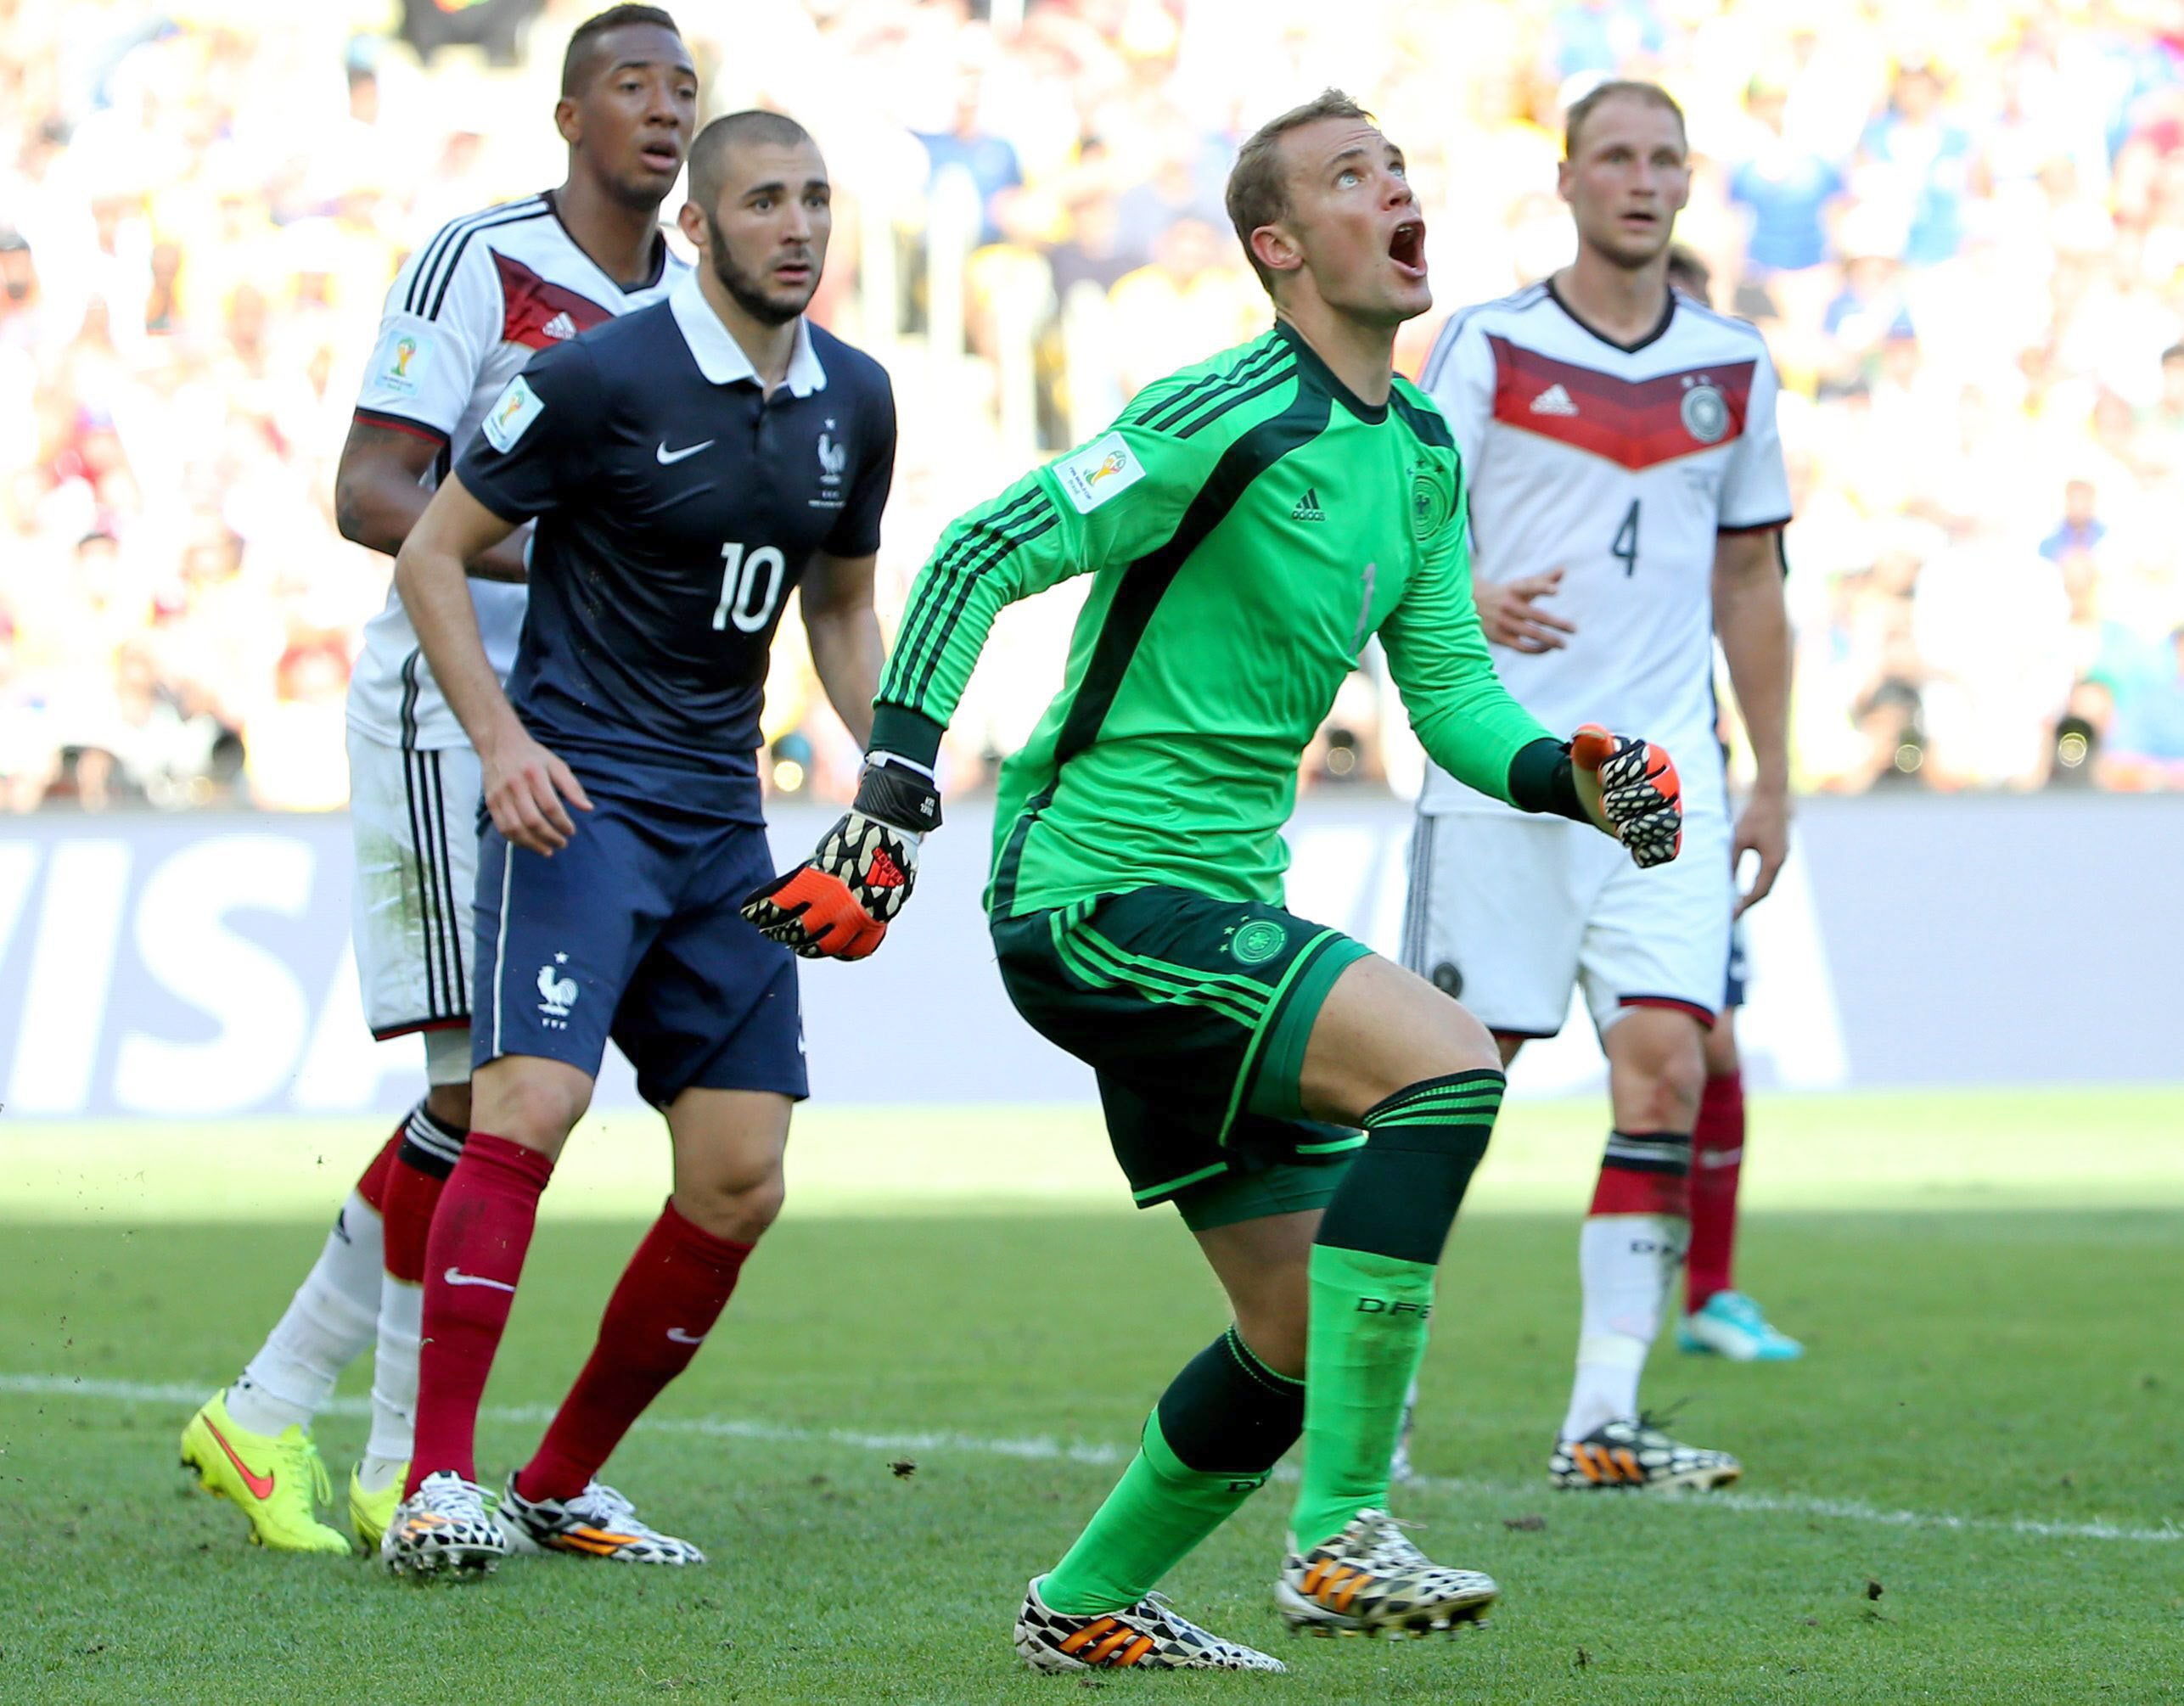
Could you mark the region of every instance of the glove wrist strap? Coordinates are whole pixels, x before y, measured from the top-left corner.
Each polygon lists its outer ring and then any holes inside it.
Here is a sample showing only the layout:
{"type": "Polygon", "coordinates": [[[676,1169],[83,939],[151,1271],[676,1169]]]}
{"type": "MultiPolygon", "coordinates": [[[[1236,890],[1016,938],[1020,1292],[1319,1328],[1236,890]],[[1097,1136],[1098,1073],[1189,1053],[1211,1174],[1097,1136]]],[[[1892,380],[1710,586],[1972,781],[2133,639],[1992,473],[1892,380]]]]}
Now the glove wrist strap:
{"type": "Polygon", "coordinates": [[[868,755],[860,777],[854,807],[858,813],[916,837],[939,828],[942,821],[940,795],[930,772],[912,761],[888,752],[876,750],[868,755]]]}

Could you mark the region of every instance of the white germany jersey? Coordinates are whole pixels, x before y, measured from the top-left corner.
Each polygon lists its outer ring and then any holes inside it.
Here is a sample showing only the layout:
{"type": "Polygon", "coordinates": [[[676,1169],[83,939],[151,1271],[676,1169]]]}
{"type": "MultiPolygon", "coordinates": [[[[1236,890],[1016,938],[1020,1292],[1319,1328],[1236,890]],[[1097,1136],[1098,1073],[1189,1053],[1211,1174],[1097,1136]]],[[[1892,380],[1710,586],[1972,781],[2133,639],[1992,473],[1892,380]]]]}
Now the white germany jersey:
{"type": "MultiPolygon", "coordinates": [[[[1424,385],[1452,424],[1468,487],[1474,575],[1496,584],[1560,567],[1560,590],[1541,607],[1575,626],[1563,648],[1535,654],[1493,647],[1495,668],[1513,696],[1558,735],[1591,721],[1664,744],[1676,761],[1691,809],[1726,811],[1725,783],[1715,732],[1711,581],[1717,534],[1780,527],[1791,509],[1776,418],[1777,379],[1760,331],[1674,294],[1652,334],[1625,349],[1587,328],[1546,283],[1454,315],[1440,335],[1425,369],[1424,385]]],[[[1420,807],[1425,811],[1509,811],[1429,766],[1420,807]]]]}
{"type": "MultiPolygon", "coordinates": [[[[659,243],[652,277],[640,289],[625,292],[581,250],[560,220],[549,194],[497,205],[449,222],[410,256],[389,290],[377,341],[356,410],[361,420],[426,437],[441,447],[425,483],[435,484],[474,434],[488,407],[537,351],[660,298],[688,267],[659,243]]],[[[427,750],[467,745],[467,738],[432,678],[406,613],[390,586],[385,607],[368,622],[347,699],[349,725],[385,744],[427,750]]],[[[469,583],[487,657],[503,681],[513,665],[528,593],[522,585],[473,580],[469,583]]]]}

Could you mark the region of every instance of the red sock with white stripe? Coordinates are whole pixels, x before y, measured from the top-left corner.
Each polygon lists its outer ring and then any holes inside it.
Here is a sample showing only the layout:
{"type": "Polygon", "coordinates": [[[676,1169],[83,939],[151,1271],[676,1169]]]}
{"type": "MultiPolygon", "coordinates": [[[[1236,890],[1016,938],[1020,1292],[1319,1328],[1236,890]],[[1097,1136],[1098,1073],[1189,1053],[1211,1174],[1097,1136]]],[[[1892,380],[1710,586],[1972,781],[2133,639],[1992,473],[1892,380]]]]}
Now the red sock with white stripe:
{"type": "Polygon", "coordinates": [[[753,1245],[718,1238],[687,1220],[670,1201],[632,1258],[605,1310],[597,1344],[533,1458],[517,1476],[516,1489],[527,1500],[566,1499],[583,1491],[637,1417],[665,1387],[687,1367],[725,1307],[753,1245]]]}
{"type": "Polygon", "coordinates": [[[1589,1215],[1580,1232],[1581,1324],[1573,1393],[1560,1436],[1565,1441],[1584,1438],[1606,1422],[1637,1417],[1639,1379],[1689,1238],[1689,1136],[1670,1132],[1632,1133],[1612,1132],[1589,1215]]]}
{"type": "Polygon", "coordinates": [[[1691,1231],[1686,1291],[1687,1310],[1697,1311],[1716,1293],[1733,1289],[1732,1272],[1738,1197],[1745,1135],[1745,1103],[1740,1072],[1707,1079],[1693,1133],[1691,1184],[1691,1231]]]}
{"type": "Polygon", "coordinates": [[[475,1481],[474,1436],[477,1409],[506,1323],[535,1226],[537,1202],[552,1174],[553,1162],[538,1152],[498,1136],[473,1131],[441,1198],[427,1242],[415,1436],[405,1497],[430,1473],[450,1469],[467,1480],[475,1481]]]}

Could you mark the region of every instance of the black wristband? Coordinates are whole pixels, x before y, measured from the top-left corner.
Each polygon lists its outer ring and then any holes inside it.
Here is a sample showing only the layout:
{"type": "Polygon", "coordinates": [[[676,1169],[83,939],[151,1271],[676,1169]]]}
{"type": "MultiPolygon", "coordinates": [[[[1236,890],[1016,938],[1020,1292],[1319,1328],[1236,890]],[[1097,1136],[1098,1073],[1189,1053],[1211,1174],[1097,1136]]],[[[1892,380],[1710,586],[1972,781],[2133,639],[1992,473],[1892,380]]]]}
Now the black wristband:
{"type": "Polygon", "coordinates": [[[868,750],[897,755],[930,769],[936,764],[939,749],[946,732],[944,726],[917,710],[899,704],[876,702],[873,727],[868,750]]]}
{"type": "Polygon", "coordinates": [[[942,821],[940,796],[933,780],[923,770],[890,754],[876,750],[868,755],[860,777],[854,808],[863,815],[917,835],[939,828],[942,821]]]}
{"type": "Polygon", "coordinates": [[[1507,779],[1510,802],[1526,812],[1558,815],[1591,827],[1593,822],[1575,788],[1569,744],[1541,738],[1523,747],[1511,760],[1507,779]]]}

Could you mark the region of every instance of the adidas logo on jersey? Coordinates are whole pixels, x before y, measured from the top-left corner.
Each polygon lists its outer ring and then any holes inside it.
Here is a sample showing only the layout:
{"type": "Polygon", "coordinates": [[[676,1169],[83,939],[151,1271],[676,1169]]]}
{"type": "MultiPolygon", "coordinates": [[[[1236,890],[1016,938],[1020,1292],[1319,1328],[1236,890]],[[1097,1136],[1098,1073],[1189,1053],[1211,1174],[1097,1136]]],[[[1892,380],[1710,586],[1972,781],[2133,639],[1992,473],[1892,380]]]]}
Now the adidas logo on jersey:
{"type": "Polygon", "coordinates": [[[1321,505],[1316,490],[1309,487],[1292,511],[1290,519],[1300,521],[1321,522],[1327,519],[1326,513],[1321,505]]]}
{"type": "Polygon", "coordinates": [[[1558,382],[1551,385],[1535,398],[1530,406],[1530,411],[1536,414],[1574,417],[1580,412],[1564,385],[1558,382]]]}
{"type": "Polygon", "coordinates": [[[545,323],[541,329],[545,336],[557,340],[564,340],[575,337],[579,329],[570,315],[564,311],[557,313],[545,323]]]}

